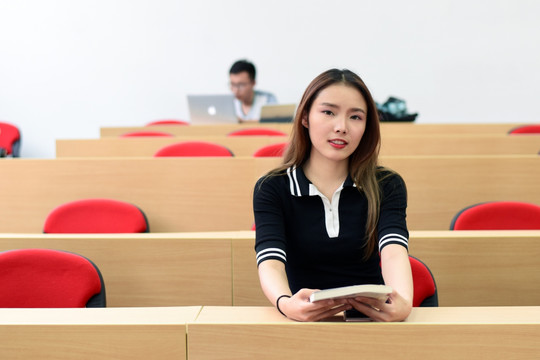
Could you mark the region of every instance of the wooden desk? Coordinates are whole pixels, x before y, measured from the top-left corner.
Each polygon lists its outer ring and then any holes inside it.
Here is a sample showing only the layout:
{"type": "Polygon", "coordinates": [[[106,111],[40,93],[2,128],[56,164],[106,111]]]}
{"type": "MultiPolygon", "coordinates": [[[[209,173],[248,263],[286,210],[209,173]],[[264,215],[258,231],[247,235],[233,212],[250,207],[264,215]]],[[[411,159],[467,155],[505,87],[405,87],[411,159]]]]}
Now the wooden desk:
{"type": "Polygon", "coordinates": [[[408,196],[407,222],[410,230],[445,230],[449,228],[451,221],[457,212],[468,206],[481,202],[506,200],[530,202],[540,204],[540,189],[538,185],[540,177],[540,156],[502,156],[411,156],[395,157],[391,156],[381,157],[380,162],[401,174],[407,184],[408,196]]]}
{"type": "Polygon", "coordinates": [[[540,355],[540,307],[415,308],[406,322],[398,323],[347,323],[339,322],[297,323],[282,317],[274,308],[216,307],[204,307],[195,321],[188,324],[188,359],[195,359],[294,359],[343,359],[347,358],[386,359],[442,359],[468,359],[472,357],[483,359],[537,359],[540,355]]]}
{"type": "MultiPolygon", "coordinates": [[[[381,132],[383,137],[390,135],[423,135],[446,134],[507,134],[511,129],[525,124],[517,123],[507,123],[503,124],[489,123],[469,123],[433,124],[386,122],[381,123],[381,132]]],[[[155,130],[169,133],[178,136],[205,135],[226,135],[235,130],[243,128],[261,127],[272,128],[289,133],[293,124],[287,123],[253,123],[249,124],[220,124],[179,126],[171,125],[120,127],[100,127],[100,137],[114,136],[116,137],[129,132],[155,130]]]]}
{"type": "Polygon", "coordinates": [[[188,234],[135,234],[131,235],[115,234],[70,235],[58,234],[0,234],[0,251],[18,248],[46,248],[62,250],[78,253],[91,259],[99,268],[103,276],[106,290],[107,307],[143,306],[232,305],[231,241],[225,234],[186,233],[188,234]]]}
{"type": "MultiPolygon", "coordinates": [[[[410,254],[417,257],[427,264],[434,275],[438,289],[439,306],[540,306],[540,231],[410,231],[410,254]]],[[[265,306],[270,305],[260,287],[254,254],[254,237],[247,234],[244,238],[238,237],[232,240],[233,272],[233,305],[238,306],[265,306]]]]}
{"type": "Polygon", "coordinates": [[[540,136],[514,136],[494,134],[489,135],[479,134],[459,134],[405,135],[393,134],[382,137],[380,156],[401,156],[405,155],[409,156],[422,155],[450,156],[463,155],[515,155],[526,154],[535,155],[540,152],[540,136]]]}
{"type": "Polygon", "coordinates": [[[248,128],[262,127],[274,129],[289,133],[292,125],[291,123],[246,123],[242,124],[219,124],[197,125],[182,126],[174,125],[137,126],[125,127],[100,127],[100,137],[117,137],[126,133],[144,131],[158,131],[168,133],[177,136],[202,136],[216,136],[214,135],[224,136],[236,130],[248,128]]]}
{"type": "Polygon", "coordinates": [[[3,359],[145,359],[186,359],[186,323],[194,321],[202,307],[192,307],[160,308],[109,308],[75,309],[0,309],[0,337],[2,341],[1,355],[3,359]]]}
{"type": "Polygon", "coordinates": [[[288,136],[240,136],[236,137],[216,136],[185,136],[181,137],[136,137],[124,138],[108,137],[97,139],[64,140],[62,139],[56,140],[56,158],[71,157],[151,157],[161,148],[169,144],[186,141],[205,141],[220,144],[226,147],[236,156],[244,156],[251,157],[260,148],[267,145],[286,142],[289,140],[288,136]]]}
{"type": "MultiPolygon", "coordinates": [[[[0,183],[0,194],[3,205],[0,209],[0,233],[40,233],[47,214],[58,205],[80,198],[97,197],[111,198],[134,203],[147,214],[151,232],[230,231],[251,229],[253,224],[252,195],[254,184],[259,177],[279,164],[280,158],[149,158],[112,158],[14,159],[0,162],[0,183]]],[[[505,156],[381,156],[381,163],[399,172],[405,180],[408,190],[408,225],[410,230],[447,230],[455,213],[467,206],[484,201],[510,200],[540,203],[540,156],[534,155],[505,156]]]]}
{"type": "MultiPolygon", "coordinates": [[[[527,154],[532,155],[540,153],[540,136],[478,135],[443,135],[438,134],[430,136],[415,136],[391,135],[383,138],[380,155],[385,156],[422,155],[512,155],[527,154]]],[[[201,136],[180,136],[172,138],[150,138],[146,137],[126,138],[106,137],[98,139],[62,139],[56,140],[56,157],[136,157],[153,156],[158,149],[172,143],[184,141],[206,141],[221,144],[227,147],[237,156],[252,156],[261,146],[277,143],[287,142],[290,138],[278,136],[229,137],[221,136],[201,136]]]]}
{"type": "Polygon", "coordinates": [[[298,323],[285,318],[272,307],[172,307],[162,308],[45,309],[0,309],[0,335],[2,339],[2,357],[9,359],[85,359],[108,358],[151,359],[254,359],[305,358],[314,359],[357,358],[360,350],[364,358],[395,359],[398,353],[400,359],[468,359],[471,355],[483,359],[536,359],[540,354],[540,307],[415,308],[404,323],[344,323],[337,318],[315,323],[298,323]]]}
{"type": "Polygon", "coordinates": [[[150,232],[228,231],[249,229],[253,226],[252,193],[256,180],[268,170],[278,164],[279,159],[275,158],[147,158],[90,158],[82,160],[77,158],[61,159],[16,159],[0,162],[0,174],[9,174],[9,176],[0,176],[0,195],[2,202],[0,209],[0,233],[41,233],[46,218],[50,211],[60,204],[82,198],[110,198],[133,203],[140,207],[148,217],[150,232]]]}
{"type": "MultiPolygon", "coordinates": [[[[179,306],[204,305],[265,306],[270,305],[260,288],[255,259],[254,244],[255,234],[251,231],[235,232],[191,233],[63,235],[43,234],[0,234],[0,251],[18,248],[47,248],[71,251],[88,257],[99,267],[104,277],[107,295],[107,305],[113,307],[138,306],[179,306]]],[[[438,289],[440,306],[540,306],[540,231],[434,231],[412,231],[410,238],[410,253],[425,262],[434,274],[438,289]]]]}

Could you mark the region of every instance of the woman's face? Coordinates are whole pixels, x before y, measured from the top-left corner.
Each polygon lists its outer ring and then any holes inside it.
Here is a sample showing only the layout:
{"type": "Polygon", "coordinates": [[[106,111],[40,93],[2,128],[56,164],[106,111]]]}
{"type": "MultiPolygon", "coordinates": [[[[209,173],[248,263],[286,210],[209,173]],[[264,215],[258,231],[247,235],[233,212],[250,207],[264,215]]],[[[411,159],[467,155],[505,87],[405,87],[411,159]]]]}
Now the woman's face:
{"type": "Polygon", "coordinates": [[[311,161],[319,159],[340,162],[346,161],[359,145],[365,130],[367,118],[367,105],[363,96],[356,88],[342,84],[334,84],[322,90],[313,102],[307,119],[303,119],[302,123],[308,130],[312,145],[310,157],[311,161]]]}

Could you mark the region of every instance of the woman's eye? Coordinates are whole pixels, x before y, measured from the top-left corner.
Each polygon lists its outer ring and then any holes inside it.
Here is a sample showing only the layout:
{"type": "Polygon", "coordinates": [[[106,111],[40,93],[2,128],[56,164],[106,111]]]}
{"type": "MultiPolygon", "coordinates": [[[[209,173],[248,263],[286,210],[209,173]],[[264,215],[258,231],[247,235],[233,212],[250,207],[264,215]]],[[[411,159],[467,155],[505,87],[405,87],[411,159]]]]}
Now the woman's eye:
{"type": "Polygon", "coordinates": [[[326,115],[333,115],[332,111],[328,110],[323,110],[322,112],[326,115]]]}
{"type": "Polygon", "coordinates": [[[356,120],[362,120],[362,117],[357,115],[353,115],[352,117],[351,115],[351,119],[356,120]]]}

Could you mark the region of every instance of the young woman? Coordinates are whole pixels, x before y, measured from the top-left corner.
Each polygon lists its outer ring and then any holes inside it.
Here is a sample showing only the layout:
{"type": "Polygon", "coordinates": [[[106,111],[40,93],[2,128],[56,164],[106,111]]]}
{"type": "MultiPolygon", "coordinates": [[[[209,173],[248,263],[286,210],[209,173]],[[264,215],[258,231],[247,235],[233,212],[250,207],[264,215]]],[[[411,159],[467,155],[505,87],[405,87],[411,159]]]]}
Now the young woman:
{"type": "Polygon", "coordinates": [[[405,220],[407,202],[406,187],[400,176],[393,171],[378,166],[377,162],[380,145],[379,119],[375,103],[369,91],[361,79],[351,71],[332,69],[317,76],[306,89],[296,112],[290,144],[284,157],[283,165],[264,176],[254,186],[254,209],[256,229],[256,249],[259,277],[264,293],[283,315],[298,321],[316,321],[353,308],[365,314],[376,321],[402,321],[409,315],[412,305],[413,288],[408,252],[408,233],[405,220]],[[394,289],[387,302],[366,298],[327,300],[311,303],[308,298],[316,290],[360,284],[386,284],[394,289]]]}

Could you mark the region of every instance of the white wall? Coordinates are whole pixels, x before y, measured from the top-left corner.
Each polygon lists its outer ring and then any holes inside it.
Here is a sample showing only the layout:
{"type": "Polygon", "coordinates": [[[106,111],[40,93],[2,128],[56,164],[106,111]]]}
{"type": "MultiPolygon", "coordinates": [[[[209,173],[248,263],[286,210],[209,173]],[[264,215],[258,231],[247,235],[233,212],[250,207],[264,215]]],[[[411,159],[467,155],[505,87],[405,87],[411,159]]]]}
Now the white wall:
{"type": "Polygon", "coordinates": [[[100,126],[138,126],[159,118],[188,118],[186,93],[228,93],[228,69],[234,60],[245,57],[255,62],[258,69],[258,87],[273,91],[281,102],[297,102],[308,81],[328,67],[350,68],[362,76],[379,102],[392,95],[405,98],[411,111],[420,112],[417,123],[480,122],[539,122],[536,99],[540,91],[540,21],[540,0],[386,0],[276,0],[264,2],[249,0],[93,0],[1,0],[0,6],[0,120],[12,122],[22,128],[22,157],[55,157],[54,141],[58,138],[98,138],[100,126]]]}

